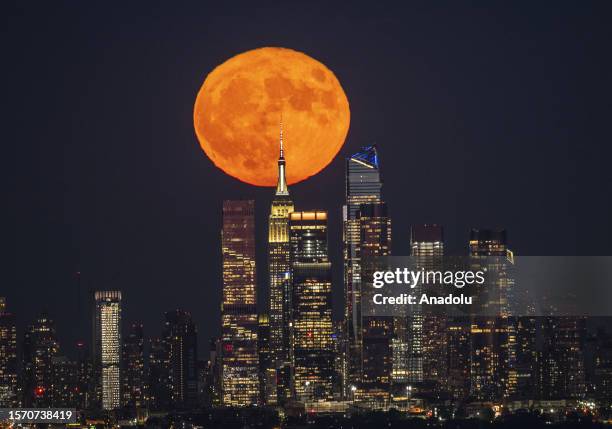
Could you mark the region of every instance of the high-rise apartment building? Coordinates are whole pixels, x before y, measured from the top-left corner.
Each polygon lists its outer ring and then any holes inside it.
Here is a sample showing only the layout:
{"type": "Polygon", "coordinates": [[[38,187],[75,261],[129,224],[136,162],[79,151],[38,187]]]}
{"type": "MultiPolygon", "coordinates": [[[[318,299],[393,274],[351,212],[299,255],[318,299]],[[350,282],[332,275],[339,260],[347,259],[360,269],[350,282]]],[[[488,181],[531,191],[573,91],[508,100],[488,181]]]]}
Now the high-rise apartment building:
{"type": "Polygon", "coordinates": [[[254,214],[254,200],[223,201],[222,251],[222,264],[223,290],[221,352],[222,366],[221,384],[222,404],[230,406],[245,406],[257,404],[259,396],[259,377],[257,341],[258,319],[256,305],[255,225],[254,214]]]}
{"type": "Polygon", "coordinates": [[[145,402],[145,385],[144,358],[144,329],[142,324],[134,322],[131,326],[123,344],[123,371],[122,376],[123,380],[122,387],[123,405],[132,408],[139,408],[144,406],[145,402]]]}
{"type": "Polygon", "coordinates": [[[24,405],[28,407],[32,406],[41,407],[47,407],[51,406],[53,375],[53,358],[59,355],[59,343],[57,339],[55,325],[53,320],[49,318],[47,314],[44,313],[36,319],[35,323],[29,326],[24,334],[23,347],[24,405]]]}
{"type": "Polygon", "coordinates": [[[585,397],[586,390],[585,379],[585,357],[586,321],[585,317],[567,316],[549,316],[541,318],[542,343],[541,360],[539,364],[539,380],[541,396],[546,399],[557,399],[561,398],[574,399],[581,399],[585,397]]]}
{"type": "Polygon", "coordinates": [[[190,313],[179,309],[166,312],[163,333],[163,339],[168,355],[169,371],[171,387],[172,402],[175,407],[188,407],[196,404],[198,395],[197,384],[197,332],[190,313]]]}
{"type": "Polygon", "coordinates": [[[516,338],[508,311],[508,298],[512,284],[512,280],[509,276],[509,266],[512,262],[511,253],[507,246],[506,230],[472,229],[469,244],[469,250],[473,269],[478,270],[486,269],[490,273],[495,273],[495,279],[489,282],[487,291],[489,295],[486,306],[491,305],[495,310],[497,316],[487,315],[476,315],[471,319],[470,393],[476,398],[482,400],[491,400],[508,397],[514,392],[516,385],[516,375],[514,365],[515,351],[514,344],[516,338]]]}
{"type": "Polygon", "coordinates": [[[17,333],[15,319],[14,315],[6,310],[6,306],[4,297],[0,297],[0,407],[13,407],[18,405],[18,389],[17,380],[18,374],[17,351],[17,333]]]}
{"type": "Polygon", "coordinates": [[[93,330],[94,363],[101,399],[101,405],[103,410],[113,410],[119,408],[121,404],[121,356],[122,352],[121,307],[121,291],[109,290],[107,291],[96,291],[94,295],[95,302],[93,330]]]}
{"type": "MultiPolygon", "coordinates": [[[[419,305],[412,305],[411,313],[407,320],[408,354],[408,360],[409,382],[420,382],[425,381],[440,384],[444,381],[444,377],[446,373],[446,352],[447,348],[446,327],[446,317],[442,314],[435,314],[431,311],[423,312],[419,305]]],[[[443,229],[440,225],[430,224],[412,226],[411,232],[411,254],[415,261],[416,268],[431,271],[442,270],[444,247],[443,229]]],[[[418,290],[417,295],[422,291],[418,290]]]]}
{"type": "Polygon", "coordinates": [[[333,384],[334,374],[332,310],[331,293],[332,288],[331,273],[331,266],[328,255],[327,226],[327,213],[323,211],[291,212],[289,222],[290,233],[292,298],[292,345],[294,365],[294,386],[297,398],[302,401],[321,400],[331,400],[333,396],[333,384]]]}
{"type": "Polygon", "coordinates": [[[75,389],[77,394],[75,406],[79,409],[86,409],[90,407],[95,395],[96,387],[93,364],[89,350],[85,342],[83,341],[78,341],[75,345],[75,361],[76,383],[75,389]]]}
{"type": "Polygon", "coordinates": [[[65,408],[74,407],[78,400],[78,379],[77,366],[76,362],[70,360],[65,356],[56,356],[51,359],[52,367],[52,382],[50,392],[50,406],[58,408],[67,407],[65,408]]]}
{"type": "Polygon", "coordinates": [[[344,287],[345,304],[344,315],[347,347],[344,380],[344,394],[348,395],[349,386],[355,385],[358,381],[361,373],[361,332],[361,297],[359,247],[360,240],[359,211],[360,204],[377,203],[381,202],[381,191],[382,185],[380,177],[377,149],[375,145],[364,147],[358,152],[346,159],[345,172],[345,194],[346,200],[343,209],[343,233],[344,287]]]}
{"type": "Polygon", "coordinates": [[[155,411],[168,410],[173,406],[172,395],[172,386],[169,343],[164,339],[160,338],[152,338],[149,344],[149,361],[147,379],[148,388],[147,389],[147,403],[149,408],[155,411]]]}

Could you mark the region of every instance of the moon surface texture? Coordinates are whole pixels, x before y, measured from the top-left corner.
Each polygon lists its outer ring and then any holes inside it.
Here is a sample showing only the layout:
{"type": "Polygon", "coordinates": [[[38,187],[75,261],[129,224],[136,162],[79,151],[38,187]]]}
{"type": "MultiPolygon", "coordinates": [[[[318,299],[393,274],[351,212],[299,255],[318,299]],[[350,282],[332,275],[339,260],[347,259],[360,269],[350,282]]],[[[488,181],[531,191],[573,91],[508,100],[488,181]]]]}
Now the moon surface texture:
{"type": "Polygon", "coordinates": [[[214,69],[206,78],[196,98],[194,110],[194,126],[197,137],[203,150],[216,166],[228,174],[244,182],[259,186],[275,186],[277,182],[277,160],[279,156],[279,140],[281,116],[282,120],[284,152],[287,168],[287,179],[289,184],[300,182],[321,171],[332,161],[344,143],[350,125],[350,113],[348,100],[336,76],[325,65],[300,52],[283,48],[266,47],[245,52],[231,58],[214,69]]]}

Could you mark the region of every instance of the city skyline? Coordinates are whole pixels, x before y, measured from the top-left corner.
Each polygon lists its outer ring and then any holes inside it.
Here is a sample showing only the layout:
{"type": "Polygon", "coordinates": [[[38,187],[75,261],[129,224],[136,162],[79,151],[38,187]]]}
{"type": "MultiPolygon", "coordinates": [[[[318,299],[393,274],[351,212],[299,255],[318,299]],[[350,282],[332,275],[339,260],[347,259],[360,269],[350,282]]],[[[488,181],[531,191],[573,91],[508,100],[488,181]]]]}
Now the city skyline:
{"type": "MultiPolygon", "coordinates": [[[[378,5],[328,6],[330,12],[322,17],[312,6],[280,4],[262,14],[250,3],[237,16],[225,5],[99,7],[94,14],[87,5],[47,4],[38,6],[17,2],[7,7],[7,31],[11,36],[3,79],[12,83],[7,91],[6,145],[10,146],[2,173],[8,188],[7,209],[1,215],[9,228],[4,294],[15,310],[20,331],[45,308],[76,307],[74,272],[81,272],[82,304],[91,289],[122,289],[129,301],[145,302],[158,314],[177,306],[192,312],[204,336],[215,336],[219,310],[214,304],[220,296],[220,255],[206,256],[203,244],[217,240],[221,221],[219,210],[222,199],[256,199],[257,243],[266,243],[270,190],[250,187],[218,171],[203,155],[192,128],[193,100],[206,74],[233,54],[261,46],[283,46],[302,51],[325,63],[339,77],[351,106],[351,127],[344,147],[327,169],[293,188],[295,203],[328,211],[330,243],[341,242],[344,158],[375,142],[386,161],[382,173],[392,216],[407,220],[395,226],[394,254],[409,254],[410,224],[438,223],[446,228],[447,253],[460,253],[471,227],[507,227],[513,248],[519,255],[576,254],[607,254],[611,207],[606,195],[610,172],[603,164],[609,155],[607,122],[610,58],[605,55],[610,35],[605,4],[586,6],[556,5],[554,15],[546,6],[490,5],[478,8],[448,3],[443,6],[378,5]],[[43,98],[48,104],[47,113],[33,126],[31,111],[43,98]],[[151,22],[146,12],[158,7],[165,18],[151,22]],[[227,26],[242,28],[241,32],[226,32],[227,26]]],[[[55,317],[63,341],[73,342],[86,334],[60,313],[55,317]]],[[[148,311],[127,302],[125,317],[155,328],[158,322],[148,311]]],[[[257,246],[258,285],[267,280],[265,248],[257,246]]],[[[332,245],[333,279],[342,279],[341,250],[332,245]]],[[[342,316],[342,291],[334,287],[335,318],[342,316]]]]}
{"type": "MultiPolygon", "coordinates": [[[[375,409],[385,409],[420,395],[450,394],[454,400],[504,401],[520,398],[566,399],[579,400],[598,394],[593,383],[608,383],[607,372],[599,379],[586,379],[586,319],[579,317],[510,317],[506,299],[513,286],[512,277],[500,276],[494,285],[499,291],[500,316],[459,318],[421,313],[420,306],[412,309],[411,317],[366,316],[361,308],[370,298],[372,273],[380,257],[392,255],[392,218],[382,197],[379,173],[380,161],[376,146],[366,146],[346,159],[345,249],[354,242],[355,250],[344,255],[354,255],[353,283],[351,295],[358,297],[344,302],[347,320],[337,326],[332,319],[332,283],[328,236],[328,212],[294,208],[285,180],[282,123],[279,138],[278,181],[271,207],[268,263],[272,268],[268,288],[278,288],[282,299],[270,293],[263,312],[258,311],[255,251],[255,200],[223,200],[220,242],[223,272],[220,333],[210,346],[212,360],[198,360],[197,331],[190,313],[180,310],[166,312],[162,337],[149,337],[150,347],[145,347],[144,325],[131,322],[126,342],[122,341],[128,325],[122,324],[122,293],[118,289],[94,292],[90,369],[81,365],[89,360],[79,349],[87,344],[79,342],[72,354],[60,346],[53,318],[43,312],[24,334],[20,370],[14,370],[17,346],[14,316],[7,308],[5,297],[0,298],[1,333],[0,373],[9,383],[9,389],[0,396],[10,403],[18,398],[26,405],[86,404],[110,412],[131,404],[157,409],[192,409],[201,406],[204,397],[214,406],[284,405],[288,401],[357,401],[375,409]],[[269,314],[276,310],[281,318],[275,340],[269,314]],[[546,336],[544,346],[535,346],[536,330],[546,336]],[[357,321],[360,338],[350,338],[351,325],[357,321]],[[461,349],[462,361],[453,365],[451,356],[461,349]],[[525,379],[536,380],[537,390],[528,390],[525,379]],[[397,394],[397,387],[405,387],[406,399],[397,394]],[[81,385],[91,394],[79,397],[81,385]],[[15,387],[15,373],[24,379],[15,387]]],[[[506,229],[471,229],[466,253],[473,257],[501,257],[505,262],[483,260],[487,268],[504,273],[515,255],[509,248],[506,229]]],[[[439,224],[411,225],[410,247],[418,267],[438,270],[445,254],[444,229],[439,224]]]]}
{"type": "Polygon", "coordinates": [[[6,149],[0,179],[7,189],[0,221],[7,226],[0,291],[0,407],[76,408],[83,425],[151,425],[174,427],[377,427],[492,425],[573,424],[581,421],[612,422],[612,325],[604,281],[610,270],[612,231],[610,99],[612,95],[611,3],[433,3],[194,2],[179,3],[77,4],[67,1],[28,3],[11,0],[6,4],[3,81],[7,82],[2,140],[6,149]],[[435,282],[400,279],[401,269],[433,278],[435,282]]]}

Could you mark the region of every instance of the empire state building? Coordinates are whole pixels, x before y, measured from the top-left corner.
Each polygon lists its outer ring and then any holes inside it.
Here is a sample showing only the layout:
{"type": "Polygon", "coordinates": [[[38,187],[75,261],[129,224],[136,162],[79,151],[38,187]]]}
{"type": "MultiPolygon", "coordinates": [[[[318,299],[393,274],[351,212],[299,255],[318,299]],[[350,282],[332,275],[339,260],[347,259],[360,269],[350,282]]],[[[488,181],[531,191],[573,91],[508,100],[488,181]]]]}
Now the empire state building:
{"type": "Polygon", "coordinates": [[[275,195],[271,205],[269,220],[268,257],[270,282],[270,348],[272,352],[272,360],[277,368],[289,361],[290,339],[289,325],[291,313],[290,267],[289,216],[294,210],[294,204],[290,197],[285,174],[285,163],[283,143],[282,121],[280,127],[280,152],[278,162],[278,180],[275,195]]]}

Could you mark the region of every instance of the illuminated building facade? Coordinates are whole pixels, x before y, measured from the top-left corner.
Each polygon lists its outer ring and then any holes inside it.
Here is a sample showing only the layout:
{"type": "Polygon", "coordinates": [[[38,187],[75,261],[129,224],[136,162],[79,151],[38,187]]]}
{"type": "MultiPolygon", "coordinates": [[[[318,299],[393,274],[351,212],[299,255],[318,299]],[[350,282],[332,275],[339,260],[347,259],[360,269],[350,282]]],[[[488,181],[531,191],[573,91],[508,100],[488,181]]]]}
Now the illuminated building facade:
{"type": "Polygon", "coordinates": [[[0,407],[13,407],[18,405],[18,387],[17,380],[18,374],[17,351],[17,333],[15,319],[14,315],[6,310],[5,298],[0,297],[0,407]]]}
{"type": "Polygon", "coordinates": [[[23,348],[24,392],[24,405],[28,407],[32,406],[39,407],[47,407],[51,406],[53,375],[53,358],[59,355],[59,342],[57,341],[55,325],[52,319],[43,313],[35,322],[34,324],[28,327],[24,335],[23,348]]]}
{"type": "Polygon", "coordinates": [[[231,201],[223,201],[222,253],[223,301],[222,305],[221,368],[221,384],[222,404],[230,406],[246,406],[258,404],[259,395],[259,375],[257,341],[258,319],[256,305],[255,223],[254,216],[254,200],[231,201]]]}
{"type": "Polygon", "coordinates": [[[271,206],[269,218],[268,241],[268,253],[270,300],[269,318],[271,363],[276,369],[290,360],[289,354],[290,346],[289,338],[290,334],[289,329],[291,313],[290,268],[289,233],[289,214],[294,211],[294,205],[290,197],[285,175],[285,162],[283,144],[283,131],[281,122],[280,141],[280,153],[278,161],[278,183],[271,206]]]}
{"type": "Polygon", "coordinates": [[[122,374],[123,382],[122,391],[123,401],[123,405],[132,408],[137,407],[139,408],[144,406],[145,394],[144,352],[144,333],[143,324],[135,323],[131,325],[128,335],[125,337],[123,347],[123,357],[124,369],[122,374]]]}
{"type": "Polygon", "coordinates": [[[150,340],[149,349],[149,361],[147,378],[148,382],[147,395],[147,403],[149,408],[155,411],[166,410],[170,409],[172,402],[172,388],[170,370],[170,354],[169,345],[165,339],[159,338],[154,338],[150,340]]]}
{"type": "Polygon", "coordinates": [[[95,301],[93,342],[94,346],[94,359],[101,397],[101,405],[103,410],[113,410],[119,408],[121,404],[121,363],[122,343],[121,320],[121,291],[96,291],[94,295],[95,301]]]}
{"type": "Polygon", "coordinates": [[[581,399],[585,397],[586,390],[585,379],[585,355],[586,321],[584,317],[556,316],[558,317],[542,317],[542,331],[543,341],[542,358],[540,366],[540,376],[541,396],[546,399],[568,398],[575,399],[581,399]]]}
{"type": "Polygon", "coordinates": [[[469,252],[472,259],[473,269],[478,270],[486,269],[490,272],[498,272],[498,277],[494,285],[489,285],[489,289],[494,286],[496,290],[491,301],[499,309],[498,316],[474,316],[471,321],[470,336],[471,345],[470,366],[470,394],[480,400],[492,400],[509,397],[514,391],[516,386],[516,375],[513,362],[515,355],[514,345],[516,338],[513,326],[507,312],[507,304],[508,294],[511,283],[508,277],[507,264],[511,263],[511,253],[507,247],[507,237],[506,230],[472,229],[469,244],[469,252]]]}
{"type": "Polygon", "coordinates": [[[470,331],[471,325],[469,317],[453,317],[446,320],[446,333],[447,351],[445,355],[447,364],[447,374],[444,387],[454,400],[461,401],[468,397],[470,392],[470,340],[471,336],[470,331]]]}
{"type": "Polygon", "coordinates": [[[516,374],[516,386],[513,394],[513,398],[522,399],[529,399],[537,397],[537,371],[538,355],[536,342],[537,334],[537,328],[538,318],[531,316],[523,316],[511,319],[516,333],[516,341],[515,348],[516,356],[514,366],[514,370],[516,374]]]}
{"type": "Polygon", "coordinates": [[[322,211],[291,212],[289,223],[290,231],[292,286],[292,342],[294,365],[294,385],[297,398],[302,401],[333,399],[334,360],[333,351],[334,346],[333,339],[331,288],[331,264],[328,257],[327,226],[327,213],[322,211]]]}
{"type": "MultiPolygon", "coordinates": [[[[445,330],[446,318],[441,314],[423,314],[419,305],[411,306],[413,311],[407,321],[409,350],[408,360],[409,382],[417,382],[426,381],[441,384],[446,373],[446,334],[445,330]]],[[[416,267],[428,270],[441,270],[444,251],[443,229],[440,225],[430,224],[412,226],[411,233],[411,254],[415,259],[416,267]]]]}
{"type": "Polygon", "coordinates": [[[259,366],[259,380],[260,392],[259,405],[275,405],[277,402],[276,375],[276,368],[272,361],[272,351],[270,345],[270,320],[268,314],[260,314],[258,320],[258,344],[259,366]]]}
{"type": "Polygon", "coordinates": [[[595,343],[593,358],[593,372],[590,380],[591,390],[595,398],[600,401],[605,402],[612,403],[612,335],[601,328],[594,337],[595,343]]]}
{"type": "Polygon", "coordinates": [[[52,358],[52,382],[50,392],[50,406],[61,408],[66,407],[66,408],[74,406],[77,402],[78,392],[77,364],[69,359],[65,356],[56,356],[52,358]]]}
{"type": "Polygon", "coordinates": [[[188,407],[197,404],[198,391],[197,384],[198,380],[197,369],[197,332],[190,313],[178,309],[165,313],[165,322],[163,330],[163,339],[167,353],[169,375],[172,405],[176,407],[188,407]]]}
{"type": "MultiPolygon", "coordinates": [[[[405,324],[405,318],[400,318],[385,316],[362,316],[362,372],[358,390],[360,400],[371,402],[379,402],[383,406],[389,403],[391,389],[393,362],[393,341],[395,337],[395,324],[405,324]]],[[[373,273],[378,269],[377,258],[391,255],[391,223],[385,202],[373,204],[361,204],[358,213],[360,238],[357,256],[360,262],[360,271],[364,302],[372,299],[371,294],[375,290],[371,284],[373,280],[373,273]]]]}
{"type": "Polygon", "coordinates": [[[84,341],[78,341],[75,348],[76,362],[75,360],[76,369],[76,389],[77,393],[76,402],[76,407],[80,409],[89,409],[95,395],[96,385],[94,375],[93,363],[87,346],[84,341]]]}
{"type": "Polygon", "coordinates": [[[358,152],[346,159],[345,172],[345,193],[346,201],[343,210],[343,229],[344,291],[345,301],[344,316],[347,348],[344,381],[344,395],[349,395],[349,386],[356,384],[359,380],[361,369],[361,311],[360,303],[361,295],[359,249],[360,237],[359,214],[359,208],[361,204],[380,202],[382,185],[380,177],[377,149],[375,145],[364,147],[358,152]]]}

